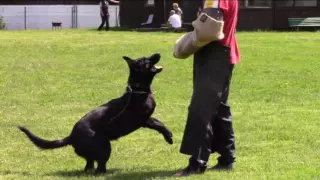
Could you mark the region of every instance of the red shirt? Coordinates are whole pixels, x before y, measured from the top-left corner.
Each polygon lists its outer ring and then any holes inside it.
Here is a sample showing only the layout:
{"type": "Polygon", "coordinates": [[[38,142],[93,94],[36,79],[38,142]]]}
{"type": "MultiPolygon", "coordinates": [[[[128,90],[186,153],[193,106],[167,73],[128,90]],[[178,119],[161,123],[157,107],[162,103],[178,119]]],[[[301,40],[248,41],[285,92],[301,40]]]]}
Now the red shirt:
{"type": "MultiPolygon", "coordinates": [[[[238,0],[220,0],[220,9],[221,9],[223,13],[224,23],[224,27],[223,31],[225,36],[220,42],[225,46],[230,47],[230,60],[231,64],[235,64],[240,61],[240,55],[236,38],[235,33],[237,24],[238,16],[238,0]]],[[[219,0],[204,0],[204,8],[217,8],[219,5],[219,0]]]]}
{"type": "Polygon", "coordinates": [[[221,40],[221,43],[226,46],[230,47],[230,58],[231,64],[235,64],[239,62],[240,60],[240,55],[238,47],[238,45],[235,34],[236,30],[237,23],[238,17],[238,0],[220,0],[220,7],[223,12],[224,24],[224,32],[225,36],[223,40],[221,40]]]}

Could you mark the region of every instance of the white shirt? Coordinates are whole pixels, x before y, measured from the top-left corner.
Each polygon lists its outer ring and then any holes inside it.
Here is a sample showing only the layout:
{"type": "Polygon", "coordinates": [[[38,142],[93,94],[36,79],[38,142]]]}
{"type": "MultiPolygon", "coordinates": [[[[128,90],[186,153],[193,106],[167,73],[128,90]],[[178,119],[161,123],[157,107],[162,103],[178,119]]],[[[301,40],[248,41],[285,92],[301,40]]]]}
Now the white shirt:
{"type": "Polygon", "coordinates": [[[180,28],[182,26],[181,23],[181,19],[179,15],[178,14],[174,14],[170,16],[168,20],[168,21],[172,26],[174,28],[180,28]]]}

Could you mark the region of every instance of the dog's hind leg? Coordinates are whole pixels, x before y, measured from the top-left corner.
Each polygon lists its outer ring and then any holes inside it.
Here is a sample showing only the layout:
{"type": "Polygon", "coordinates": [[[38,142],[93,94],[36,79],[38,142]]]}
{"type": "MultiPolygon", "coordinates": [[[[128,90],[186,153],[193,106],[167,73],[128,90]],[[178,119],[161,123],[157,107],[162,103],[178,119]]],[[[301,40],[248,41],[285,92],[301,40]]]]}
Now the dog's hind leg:
{"type": "Polygon", "coordinates": [[[87,159],[86,157],[86,165],[84,169],[85,173],[86,172],[90,171],[94,169],[94,160],[90,159],[87,159]]]}
{"type": "Polygon", "coordinates": [[[94,161],[92,157],[87,149],[83,149],[79,147],[78,147],[74,149],[75,153],[80,156],[84,158],[86,161],[86,165],[84,169],[85,173],[86,172],[90,171],[94,169],[94,161]]]}
{"type": "Polygon", "coordinates": [[[111,152],[111,145],[109,140],[99,140],[99,143],[94,147],[95,149],[95,158],[98,164],[96,171],[96,173],[106,173],[107,171],[107,167],[106,169],[107,163],[108,159],[109,160],[111,152]]]}
{"type": "Polygon", "coordinates": [[[107,171],[106,166],[107,160],[98,160],[98,166],[96,170],[96,173],[106,173],[107,171]]]}
{"type": "Polygon", "coordinates": [[[147,120],[147,121],[145,125],[143,126],[154,130],[155,130],[162,134],[163,134],[163,135],[165,139],[169,144],[173,144],[172,136],[172,132],[170,132],[170,130],[160,121],[155,118],[151,117],[147,120]]]}

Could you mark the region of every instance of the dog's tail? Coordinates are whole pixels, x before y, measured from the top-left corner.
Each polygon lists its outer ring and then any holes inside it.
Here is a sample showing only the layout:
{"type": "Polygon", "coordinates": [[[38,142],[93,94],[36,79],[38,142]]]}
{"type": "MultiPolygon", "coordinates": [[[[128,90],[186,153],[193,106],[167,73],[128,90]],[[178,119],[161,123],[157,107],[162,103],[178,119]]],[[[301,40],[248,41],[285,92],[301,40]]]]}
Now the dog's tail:
{"type": "Polygon", "coordinates": [[[55,140],[51,141],[40,138],[35,135],[29,130],[27,128],[20,126],[18,128],[27,135],[27,136],[33,143],[34,144],[39,148],[44,150],[47,149],[53,149],[63,147],[72,143],[70,141],[70,136],[67,137],[61,140],[55,140]]]}

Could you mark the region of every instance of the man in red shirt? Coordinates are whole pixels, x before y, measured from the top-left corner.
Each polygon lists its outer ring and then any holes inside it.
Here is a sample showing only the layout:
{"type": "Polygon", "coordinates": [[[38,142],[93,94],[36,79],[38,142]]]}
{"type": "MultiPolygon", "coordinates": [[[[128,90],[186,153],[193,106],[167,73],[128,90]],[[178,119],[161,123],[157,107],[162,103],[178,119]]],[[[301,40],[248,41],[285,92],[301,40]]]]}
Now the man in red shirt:
{"type": "Polygon", "coordinates": [[[216,152],[220,154],[217,165],[209,169],[229,170],[233,169],[235,144],[235,138],[233,130],[230,107],[228,103],[229,88],[234,64],[240,61],[240,57],[235,34],[238,16],[238,0],[205,0],[203,6],[203,12],[217,19],[223,19],[224,23],[224,27],[223,31],[225,36],[221,41],[214,41],[203,47],[194,55],[193,84],[193,92],[181,147],[180,152],[187,155],[191,155],[188,166],[174,176],[186,176],[192,174],[204,173],[207,168],[207,164],[210,154],[216,152]]]}

